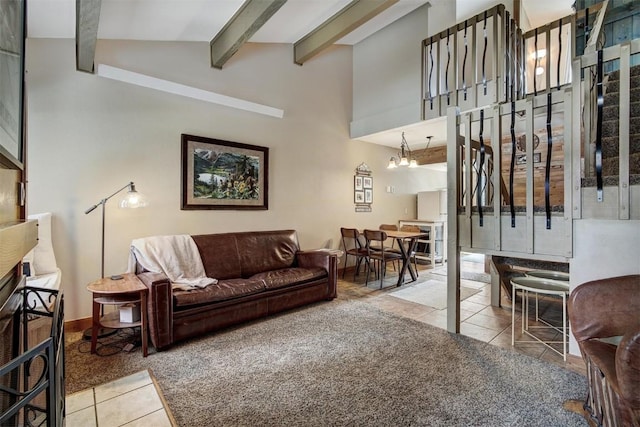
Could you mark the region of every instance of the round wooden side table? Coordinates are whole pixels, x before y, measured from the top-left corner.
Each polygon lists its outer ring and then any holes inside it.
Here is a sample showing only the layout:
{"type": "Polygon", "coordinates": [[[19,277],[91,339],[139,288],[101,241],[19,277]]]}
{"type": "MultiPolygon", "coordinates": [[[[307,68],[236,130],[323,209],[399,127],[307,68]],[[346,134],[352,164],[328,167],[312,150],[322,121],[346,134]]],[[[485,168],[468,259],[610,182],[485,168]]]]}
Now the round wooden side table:
{"type": "Polygon", "coordinates": [[[114,329],[140,327],[141,331],[141,335],[143,356],[147,358],[148,352],[147,323],[147,287],[132,273],[122,274],[122,279],[115,280],[108,277],[97,280],[87,285],[87,290],[93,293],[92,325],[91,348],[91,353],[96,354],[98,329],[102,327],[114,329]],[[101,317],[100,313],[102,305],[122,305],[131,303],[136,304],[140,304],[140,321],[134,322],[120,322],[119,311],[113,312],[101,317]]]}

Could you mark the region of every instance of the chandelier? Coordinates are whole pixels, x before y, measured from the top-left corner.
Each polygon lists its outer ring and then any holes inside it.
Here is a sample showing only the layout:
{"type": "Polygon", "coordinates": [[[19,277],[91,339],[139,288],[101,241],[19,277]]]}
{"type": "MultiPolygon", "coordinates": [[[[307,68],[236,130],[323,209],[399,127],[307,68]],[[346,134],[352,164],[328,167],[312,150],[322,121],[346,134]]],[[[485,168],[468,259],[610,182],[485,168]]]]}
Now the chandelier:
{"type": "Polygon", "coordinates": [[[415,168],[418,166],[417,162],[413,157],[412,153],[408,145],[403,132],[402,135],[402,139],[400,148],[400,152],[398,154],[399,161],[396,160],[396,157],[391,157],[391,158],[387,167],[389,169],[393,169],[399,166],[407,166],[410,168],[415,168]]]}

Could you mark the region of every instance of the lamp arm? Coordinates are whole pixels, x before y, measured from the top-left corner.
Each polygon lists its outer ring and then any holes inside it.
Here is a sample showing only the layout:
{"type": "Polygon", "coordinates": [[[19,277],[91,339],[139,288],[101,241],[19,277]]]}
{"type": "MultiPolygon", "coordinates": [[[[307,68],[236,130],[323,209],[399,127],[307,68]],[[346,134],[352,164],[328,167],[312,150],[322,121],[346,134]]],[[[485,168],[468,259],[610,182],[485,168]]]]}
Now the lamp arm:
{"type": "Polygon", "coordinates": [[[116,191],[112,194],[107,197],[102,199],[101,201],[87,209],[84,214],[88,214],[94,210],[98,207],[102,205],[103,206],[108,200],[116,195],[123,190],[127,188],[131,188],[135,184],[132,182],[130,182],[124,186],[116,191]]]}

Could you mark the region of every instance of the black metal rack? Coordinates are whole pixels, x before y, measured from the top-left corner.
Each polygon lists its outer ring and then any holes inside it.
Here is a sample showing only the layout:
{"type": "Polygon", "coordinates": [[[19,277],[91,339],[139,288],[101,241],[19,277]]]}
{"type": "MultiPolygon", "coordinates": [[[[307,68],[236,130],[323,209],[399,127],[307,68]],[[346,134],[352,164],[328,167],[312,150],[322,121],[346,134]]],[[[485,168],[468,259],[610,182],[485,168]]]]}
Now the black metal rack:
{"type": "Polygon", "coordinates": [[[15,289],[15,296],[19,298],[19,304],[10,310],[5,310],[1,317],[11,316],[15,321],[11,325],[14,344],[14,357],[0,367],[0,396],[2,404],[0,408],[0,426],[58,426],[63,425],[65,414],[64,365],[64,304],[62,291],[26,286],[15,289]],[[52,318],[49,337],[29,349],[29,324],[42,317],[52,318]]]}

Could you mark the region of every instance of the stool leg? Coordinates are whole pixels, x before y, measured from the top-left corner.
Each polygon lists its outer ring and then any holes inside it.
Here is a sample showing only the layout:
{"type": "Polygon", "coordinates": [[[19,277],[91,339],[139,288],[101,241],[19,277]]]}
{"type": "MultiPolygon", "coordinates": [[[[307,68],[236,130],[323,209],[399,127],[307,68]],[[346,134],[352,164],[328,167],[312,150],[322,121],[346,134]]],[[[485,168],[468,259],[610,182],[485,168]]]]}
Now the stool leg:
{"type": "Polygon", "coordinates": [[[516,292],[515,285],[512,285],[512,314],[511,335],[511,339],[512,337],[511,343],[513,347],[515,344],[515,314],[516,296],[516,292]]]}
{"type": "Polygon", "coordinates": [[[566,308],[567,307],[566,302],[566,294],[562,294],[563,308],[562,306],[563,312],[563,327],[562,331],[563,339],[563,359],[566,363],[567,343],[567,333],[566,335],[567,329],[566,308]]]}
{"type": "Polygon", "coordinates": [[[526,290],[522,290],[521,293],[521,312],[522,320],[521,324],[522,326],[522,331],[528,330],[528,294],[526,290]]]}

